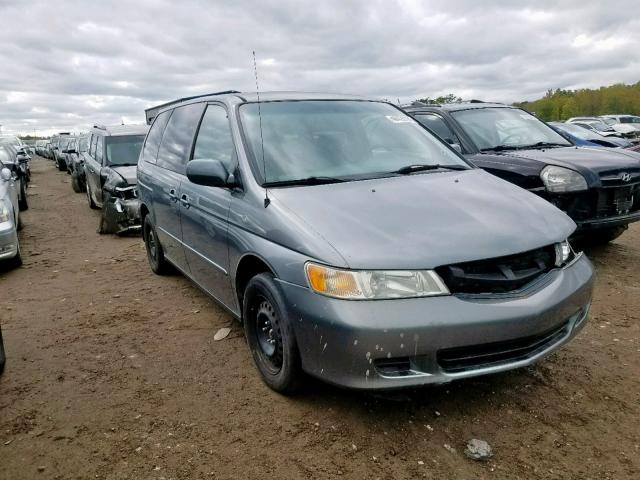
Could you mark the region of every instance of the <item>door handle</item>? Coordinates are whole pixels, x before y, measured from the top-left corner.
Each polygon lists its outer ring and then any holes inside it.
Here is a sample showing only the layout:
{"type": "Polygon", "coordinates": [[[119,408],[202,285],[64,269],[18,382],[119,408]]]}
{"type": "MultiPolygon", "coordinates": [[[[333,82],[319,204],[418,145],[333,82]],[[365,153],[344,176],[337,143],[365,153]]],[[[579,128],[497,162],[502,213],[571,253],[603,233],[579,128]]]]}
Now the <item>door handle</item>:
{"type": "Polygon", "coordinates": [[[184,207],[188,209],[190,207],[189,198],[186,194],[183,194],[180,199],[181,202],[184,207]]]}
{"type": "Polygon", "coordinates": [[[177,202],[176,190],[174,189],[170,189],[169,193],[169,197],[172,202],[177,202]]]}

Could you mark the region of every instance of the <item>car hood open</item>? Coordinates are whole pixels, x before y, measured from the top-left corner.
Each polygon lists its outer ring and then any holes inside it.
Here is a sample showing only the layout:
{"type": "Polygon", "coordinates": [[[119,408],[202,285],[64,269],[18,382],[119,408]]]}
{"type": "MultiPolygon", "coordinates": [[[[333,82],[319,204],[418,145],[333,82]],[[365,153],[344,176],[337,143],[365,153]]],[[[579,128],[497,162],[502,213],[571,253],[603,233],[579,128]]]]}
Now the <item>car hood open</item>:
{"type": "Polygon", "coordinates": [[[365,269],[386,269],[433,268],[441,265],[502,256],[526,251],[564,240],[574,231],[576,225],[569,217],[541,198],[479,169],[469,171],[433,173],[325,185],[272,189],[269,194],[272,200],[293,213],[307,224],[308,228],[324,239],[340,253],[350,268],[365,269]]]}

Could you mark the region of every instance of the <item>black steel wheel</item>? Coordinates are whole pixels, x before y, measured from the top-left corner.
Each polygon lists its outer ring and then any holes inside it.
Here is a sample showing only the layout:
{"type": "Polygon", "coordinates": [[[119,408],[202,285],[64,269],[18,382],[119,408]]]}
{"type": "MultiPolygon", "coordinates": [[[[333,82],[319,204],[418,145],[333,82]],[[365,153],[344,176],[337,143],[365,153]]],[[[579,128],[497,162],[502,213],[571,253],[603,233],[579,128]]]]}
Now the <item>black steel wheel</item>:
{"type": "Polygon", "coordinates": [[[148,261],[153,272],[159,275],[165,275],[173,272],[173,268],[172,267],[165,258],[163,249],[149,215],[146,215],[143,222],[143,238],[147,254],[148,261]]]}
{"type": "Polygon", "coordinates": [[[293,394],[302,386],[303,376],[299,352],[294,332],[289,317],[286,302],[271,273],[262,273],[252,278],[247,285],[243,299],[243,316],[245,335],[255,363],[264,382],[275,391],[286,394],[293,394]]]}

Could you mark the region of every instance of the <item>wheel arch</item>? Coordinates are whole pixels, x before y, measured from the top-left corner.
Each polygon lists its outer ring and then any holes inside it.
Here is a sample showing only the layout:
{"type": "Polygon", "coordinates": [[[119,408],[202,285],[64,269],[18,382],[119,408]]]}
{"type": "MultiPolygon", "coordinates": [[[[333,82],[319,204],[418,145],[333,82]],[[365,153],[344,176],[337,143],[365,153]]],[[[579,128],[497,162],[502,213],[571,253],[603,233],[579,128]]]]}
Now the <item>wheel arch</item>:
{"type": "Polygon", "coordinates": [[[238,301],[240,316],[242,320],[243,312],[243,299],[246,286],[253,277],[261,273],[270,273],[277,277],[275,270],[266,259],[255,253],[245,253],[239,260],[234,273],[234,284],[235,294],[238,301]]]}

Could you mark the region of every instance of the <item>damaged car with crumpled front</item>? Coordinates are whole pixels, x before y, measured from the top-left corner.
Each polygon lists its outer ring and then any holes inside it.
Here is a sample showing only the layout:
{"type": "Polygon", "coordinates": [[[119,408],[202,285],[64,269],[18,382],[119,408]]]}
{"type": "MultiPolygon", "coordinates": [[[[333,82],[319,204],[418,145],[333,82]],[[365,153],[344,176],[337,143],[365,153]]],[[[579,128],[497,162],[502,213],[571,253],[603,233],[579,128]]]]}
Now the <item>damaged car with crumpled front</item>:
{"type": "Polygon", "coordinates": [[[140,152],[148,129],[147,125],[125,125],[109,126],[95,125],[90,129],[89,150],[83,153],[87,200],[91,209],[102,209],[97,231],[102,234],[111,233],[120,234],[141,232],[139,203],[137,189],[136,168],[140,152]]]}

